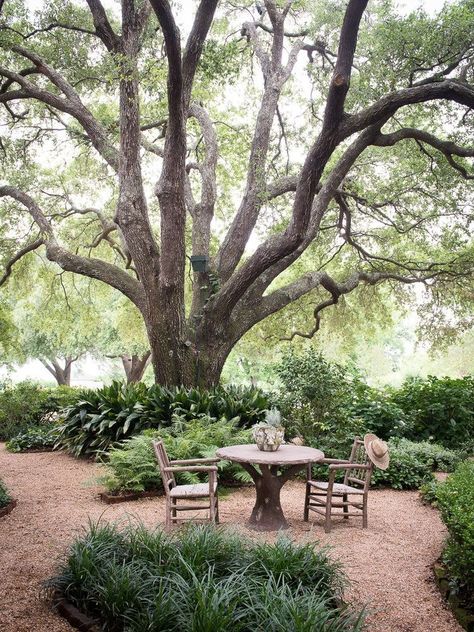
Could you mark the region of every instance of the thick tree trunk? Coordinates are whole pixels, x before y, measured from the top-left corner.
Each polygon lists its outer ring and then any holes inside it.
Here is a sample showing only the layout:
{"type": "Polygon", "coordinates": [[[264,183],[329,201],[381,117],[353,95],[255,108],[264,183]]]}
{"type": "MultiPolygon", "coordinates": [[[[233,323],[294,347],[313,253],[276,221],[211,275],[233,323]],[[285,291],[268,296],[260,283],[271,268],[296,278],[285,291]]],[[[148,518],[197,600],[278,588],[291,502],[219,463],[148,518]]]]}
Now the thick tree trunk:
{"type": "Polygon", "coordinates": [[[131,355],[122,355],[121,358],[123,366],[126,376],[127,384],[139,382],[143,377],[143,375],[149,363],[151,352],[149,351],[142,356],[138,356],[137,354],[131,355]]]}
{"type": "Polygon", "coordinates": [[[153,323],[147,322],[147,327],[152,353],[152,361],[156,383],[171,386],[181,385],[188,386],[198,386],[202,388],[208,388],[218,384],[226,360],[235,342],[222,332],[220,336],[211,326],[200,326],[196,332],[189,332],[189,337],[184,339],[169,335],[169,323],[165,324],[156,321],[153,323]]]}

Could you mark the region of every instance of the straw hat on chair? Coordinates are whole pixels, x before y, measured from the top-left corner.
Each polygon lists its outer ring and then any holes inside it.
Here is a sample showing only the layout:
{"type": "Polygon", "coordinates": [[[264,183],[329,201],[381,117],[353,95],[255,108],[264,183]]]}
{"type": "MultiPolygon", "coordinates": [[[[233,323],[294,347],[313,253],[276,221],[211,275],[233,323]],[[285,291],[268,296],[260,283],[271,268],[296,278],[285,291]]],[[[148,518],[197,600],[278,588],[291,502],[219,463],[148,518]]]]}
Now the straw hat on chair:
{"type": "Polygon", "coordinates": [[[389,465],[389,452],[387,443],[380,439],[376,435],[368,433],[364,437],[364,445],[368,456],[374,465],[382,470],[386,470],[389,465]]]}

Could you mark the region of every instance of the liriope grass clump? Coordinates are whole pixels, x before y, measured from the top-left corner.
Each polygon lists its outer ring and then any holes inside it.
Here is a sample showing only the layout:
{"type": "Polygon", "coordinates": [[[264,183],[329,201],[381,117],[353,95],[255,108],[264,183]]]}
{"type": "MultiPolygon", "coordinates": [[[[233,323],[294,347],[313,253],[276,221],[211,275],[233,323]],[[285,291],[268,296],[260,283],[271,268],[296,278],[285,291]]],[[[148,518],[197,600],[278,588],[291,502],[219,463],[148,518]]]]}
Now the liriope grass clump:
{"type": "Polygon", "coordinates": [[[135,632],[152,631],[175,632],[295,632],[313,630],[332,632],[356,632],[362,629],[364,613],[355,613],[341,602],[345,579],[339,564],[330,559],[327,549],[311,544],[298,545],[283,537],[273,544],[256,543],[234,533],[211,526],[190,526],[175,534],[147,530],[141,524],[122,527],[109,524],[91,524],[81,537],[74,542],[57,575],[47,585],[56,596],[63,596],[85,613],[97,620],[103,630],[135,632]]]}

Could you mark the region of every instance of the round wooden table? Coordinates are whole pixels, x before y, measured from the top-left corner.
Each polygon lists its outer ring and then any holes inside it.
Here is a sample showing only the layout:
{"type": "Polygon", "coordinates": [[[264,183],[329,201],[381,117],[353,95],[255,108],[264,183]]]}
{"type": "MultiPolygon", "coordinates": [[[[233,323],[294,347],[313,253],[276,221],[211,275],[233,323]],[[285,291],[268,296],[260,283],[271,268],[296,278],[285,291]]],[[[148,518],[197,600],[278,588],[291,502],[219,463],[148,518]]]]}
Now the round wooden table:
{"type": "Polygon", "coordinates": [[[288,524],[282,510],[280,500],[280,492],[285,482],[302,469],[309,463],[316,462],[324,458],[324,453],[317,449],[289,444],[281,445],[277,451],[271,452],[260,451],[254,443],[246,445],[237,445],[221,448],[216,451],[216,456],[223,460],[227,460],[239,463],[251,476],[254,481],[256,489],[256,502],[249,520],[249,526],[254,529],[266,531],[288,528],[288,524]],[[254,465],[259,465],[259,472],[254,465]]]}

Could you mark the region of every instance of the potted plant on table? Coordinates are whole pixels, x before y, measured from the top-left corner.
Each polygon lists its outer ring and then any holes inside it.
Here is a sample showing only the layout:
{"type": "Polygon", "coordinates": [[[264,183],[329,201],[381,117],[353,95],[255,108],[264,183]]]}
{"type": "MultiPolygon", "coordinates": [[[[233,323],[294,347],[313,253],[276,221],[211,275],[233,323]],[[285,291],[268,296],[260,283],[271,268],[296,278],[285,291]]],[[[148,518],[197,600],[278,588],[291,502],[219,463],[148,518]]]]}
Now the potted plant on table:
{"type": "Polygon", "coordinates": [[[253,427],[253,437],[258,448],[263,451],[277,451],[284,439],[284,428],[281,422],[281,412],[275,408],[270,409],[265,412],[265,421],[257,424],[253,427]]]}

